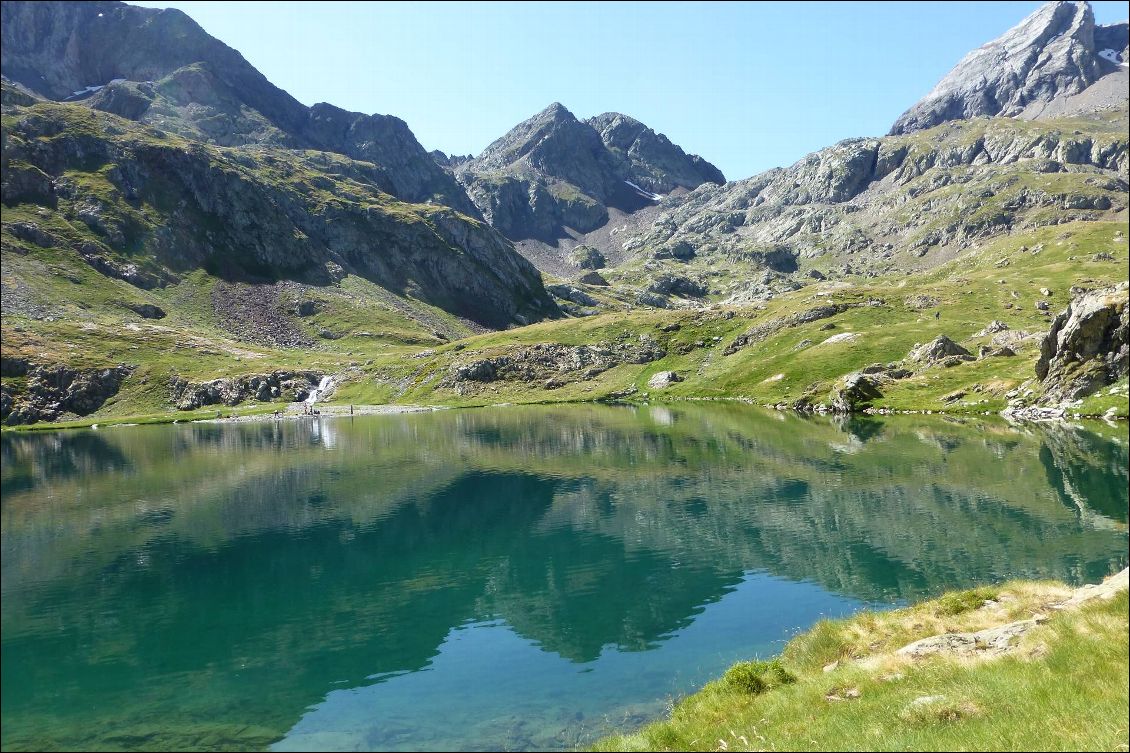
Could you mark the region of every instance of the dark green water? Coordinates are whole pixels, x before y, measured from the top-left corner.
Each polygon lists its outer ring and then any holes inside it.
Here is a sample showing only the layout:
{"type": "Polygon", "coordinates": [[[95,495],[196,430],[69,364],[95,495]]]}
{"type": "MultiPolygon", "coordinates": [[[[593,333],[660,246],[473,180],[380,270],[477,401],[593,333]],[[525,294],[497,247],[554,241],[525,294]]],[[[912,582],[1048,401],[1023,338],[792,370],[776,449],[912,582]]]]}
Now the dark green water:
{"type": "Polygon", "coordinates": [[[639,725],[740,658],[777,653],[788,638],[823,616],[896,605],[954,588],[1018,577],[1094,582],[1127,563],[1127,445],[1124,429],[1014,428],[1002,423],[959,423],[939,418],[809,419],[737,406],[623,408],[581,406],[498,409],[260,424],[134,427],[2,437],[2,744],[4,749],[567,749],[611,730],[639,725]]]}

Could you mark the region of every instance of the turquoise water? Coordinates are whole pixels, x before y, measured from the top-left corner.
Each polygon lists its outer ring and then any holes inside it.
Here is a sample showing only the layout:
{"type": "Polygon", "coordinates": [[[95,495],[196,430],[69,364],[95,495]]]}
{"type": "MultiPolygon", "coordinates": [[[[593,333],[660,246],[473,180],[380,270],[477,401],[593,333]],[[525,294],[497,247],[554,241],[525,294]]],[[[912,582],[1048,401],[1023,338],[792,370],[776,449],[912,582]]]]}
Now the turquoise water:
{"type": "Polygon", "coordinates": [[[1124,429],[1016,428],[997,422],[964,423],[933,417],[822,420],[735,406],[517,408],[232,425],[199,424],[2,435],[2,744],[4,749],[568,749],[663,714],[670,704],[740,659],[775,654],[790,637],[822,617],[893,606],[955,588],[1025,576],[1091,583],[1127,563],[1127,445],[1124,429]]]}

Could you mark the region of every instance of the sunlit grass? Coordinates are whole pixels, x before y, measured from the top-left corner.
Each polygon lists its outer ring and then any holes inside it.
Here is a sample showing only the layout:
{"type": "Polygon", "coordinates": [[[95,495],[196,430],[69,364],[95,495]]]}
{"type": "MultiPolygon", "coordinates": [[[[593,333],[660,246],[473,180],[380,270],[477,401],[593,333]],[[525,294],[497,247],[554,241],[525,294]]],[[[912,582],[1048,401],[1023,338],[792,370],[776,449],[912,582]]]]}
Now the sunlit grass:
{"type": "Polygon", "coordinates": [[[1066,591],[1052,584],[1011,584],[1001,589],[995,606],[947,614],[955,603],[972,604],[986,594],[974,590],[883,615],[861,614],[846,620],[822,622],[789,644],[781,660],[786,669],[795,673],[798,680],[753,696],[722,678],[676,705],[670,719],[652,724],[634,733],[606,738],[594,747],[599,750],[1127,750],[1128,671],[1127,591],[1108,601],[1092,602],[1076,612],[1054,613],[1049,621],[1026,634],[1015,652],[1000,660],[976,661],[935,658],[913,662],[883,653],[944,628],[950,631],[981,629],[993,614],[996,623],[1029,617],[1066,591]],[[880,657],[877,661],[849,662],[849,657],[880,657]]]}

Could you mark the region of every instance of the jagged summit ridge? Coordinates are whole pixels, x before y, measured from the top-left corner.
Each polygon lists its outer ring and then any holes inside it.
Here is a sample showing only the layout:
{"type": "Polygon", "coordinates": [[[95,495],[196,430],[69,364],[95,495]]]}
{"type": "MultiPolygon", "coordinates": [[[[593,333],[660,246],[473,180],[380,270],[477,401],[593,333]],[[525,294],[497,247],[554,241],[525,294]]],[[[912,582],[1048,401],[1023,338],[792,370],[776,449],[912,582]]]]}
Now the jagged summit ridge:
{"type": "Polygon", "coordinates": [[[891,134],[896,135],[929,128],[946,121],[985,116],[1035,117],[1046,103],[1081,92],[1105,76],[1118,72],[1125,60],[1126,24],[1096,27],[1092,10],[1088,2],[1048,2],[1002,36],[969,53],[934,88],[928,95],[904,113],[892,127],[891,134]],[[1114,54],[1099,55],[1106,49],[1113,50],[1121,60],[1112,60],[1114,54]],[[1096,36],[1103,46],[1096,46],[1096,36]]]}
{"type": "Polygon", "coordinates": [[[607,223],[610,208],[629,213],[651,206],[677,187],[690,190],[706,182],[725,183],[723,173],[698,155],[689,155],[667,138],[639,121],[618,113],[605,113],[582,121],[557,101],[511,129],[474,158],[449,164],[484,217],[513,240],[536,239],[551,243],[567,234],[566,228],[585,234],[607,223]]]}
{"type": "Polygon", "coordinates": [[[309,108],[269,81],[238,52],[208,34],[186,14],[173,9],[161,10],[137,7],[118,2],[26,2],[6,0],[0,4],[3,42],[0,63],[5,78],[48,100],[80,101],[86,106],[170,131],[191,139],[223,146],[257,145],[330,151],[377,164],[387,173],[384,188],[405,201],[441,203],[473,216],[478,212],[455,181],[429,155],[402,120],[388,115],[363,115],[322,103],[309,108]]]}

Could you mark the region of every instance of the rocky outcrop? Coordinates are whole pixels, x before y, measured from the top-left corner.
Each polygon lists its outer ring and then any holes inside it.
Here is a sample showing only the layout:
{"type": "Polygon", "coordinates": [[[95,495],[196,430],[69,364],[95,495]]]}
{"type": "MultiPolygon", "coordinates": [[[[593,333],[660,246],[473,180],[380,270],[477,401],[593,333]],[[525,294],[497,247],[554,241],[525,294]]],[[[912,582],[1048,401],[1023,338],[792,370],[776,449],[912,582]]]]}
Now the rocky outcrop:
{"type": "MultiPolygon", "coordinates": [[[[720,186],[705,184],[685,195],[670,195],[661,202],[653,222],[641,228],[628,227],[609,247],[597,246],[606,256],[629,253],[639,258],[670,259],[692,271],[734,270],[736,292],[762,274],[767,294],[776,294],[783,285],[804,282],[818,263],[820,276],[836,278],[849,274],[882,274],[939,263],[976,244],[1013,230],[1069,221],[1110,219],[1127,206],[1128,141],[1124,130],[1099,122],[1081,128],[1077,121],[1047,121],[1038,126],[1016,119],[964,122],[908,136],[849,140],[808,156],[793,165],[720,186]]],[[[906,304],[919,309],[928,307],[929,296],[906,304]]],[[[647,276],[662,271],[666,264],[643,270],[647,276]]]]}
{"type": "MultiPolygon", "coordinates": [[[[969,660],[991,659],[1018,653],[1019,640],[1031,630],[1047,622],[1048,615],[1034,609],[1037,613],[1033,618],[1000,624],[974,632],[947,633],[920,639],[897,650],[894,655],[914,660],[940,655],[969,660]]],[[[1106,578],[1101,584],[1087,584],[1072,591],[1067,599],[1046,605],[1048,611],[1072,611],[1094,600],[1111,600],[1130,586],[1130,570],[1125,569],[1106,578]]],[[[1000,604],[995,600],[986,600],[979,609],[998,609],[1000,604]]],[[[936,697],[919,698],[916,702],[929,701],[936,697]]]]}
{"type": "Polygon", "coordinates": [[[954,366],[966,361],[975,360],[972,354],[947,336],[943,334],[926,344],[918,344],[908,353],[907,360],[922,366],[954,366]]]}
{"type": "Polygon", "coordinates": [[[637,339],[608,342],[593,345],[571,346],[554,343],[543,343],[511,349],[505,353],[454,363],[441,384],[462,394],[475,391],[478,385],[496,382],[544,382],[544,389],[555,389],[569,383],[589,380],[618,365],[626,363],[639,364],[651,363],[666,356],[666,352],[655,339],[645,335],[637,339]]]}
{"type": "Polygon", "coordinates": [[[844,413],[859,412],[870,406],[871,402],[883,396],[876,379],[860,372],[854,372],[845,376],[834,385],[829,400],[832,409],[837,412],[844,413]]]}
{"type": "Polygon", "coordinates": [[[159,306],[153,304],[143,303],[127,302],[122,304],[122,306],[132,311],[143,318],[148,319],[164,319],[168,314],[159,306]]]}
{"type": "Polygon", "coordinates": [[[684,381],[682,377],[675,371],[660,371],[650,377],[648,381],[648,387],[651,389],[662,389],[668,387],[672,384],[684,381]]]}
{"type": "MultiPolygon", "coordinates": [[[[48,177],[53,189],[52,208],[88,232],[67,242],[73,251],[101,273],[146,289],[165,285],[183,272],[203,268],[222,279],[267,281],[290,279],[324,286],[350,273],[364,277],[400,297],[417,299],[488,327],[501,328],[557,315],[557,308],[543,288],[538,272],[497,232],[449,208],[403,204],[387,194],[388,175],[374,165],[322,152],[228,150],[169,139],[139,125],[69,105],[41,104],[18,112],[18,121],[5,131],[3,164],[24,164],[48,177]],[[153,209],[142,214],[134,208],[142,204],[153,209]]],[[[4,204],[42,204],[40,197],[5,182],[4,204]]],[[[51,240],[22,222],[14,230],[37,243],[51,240]]],[[[281,344],[300,344],[301,337],[287,337],[281,344]]]]}
{"type": "Polygon", "coordinates": [[[804,324],[832,317],[849,309],[858,304],[829,304],[815,307],[784,317],[776,318],[757,324],[733,340],[723,351],[724,355],[730,355],[745,347],[760,342],[785,329],[796,327],[804,324]]]}
{"type": "Polygon", "coordinates": [[[169,399],[177,410],[191,410],[210,405],[224,405],[233,406],[249,400],[265,402],[281,400],[294,401],[304,400],[312,388],[317,386],[322,375],[318,372],[304,371],[277,371],[267,374],[255,374],[211,380],[206,382],[192,382],[175,375],[169,382],[169,399]]]}
{"type": "Polygon", "coordinates": [[[570,259],[573,264],[580,269],[585,270],[598,270],[606,266],[607,260],[601,252],[591,246],[581,245],[574,248],[571,253],[570,259]]]}
{"type": "Polygon", "coordinates": [[[1096,39],[1120,56],[1126,48],[1125,24],[1096,29],[1092,10],[1088,2],[1048,2],[1002,36],[970,53],[921,100],[900,117],[890,130],[893,135],[929,128],[946,121],[986,116],[1019,116],[1038,114],[1043,104],[1084,91],[1104,76],[1116,72],[1119,64],[1098,55],[1105,48],[1096,45],[1096,39]]]}
{"type": "Polygon", "coordinates": [[[7,425],[29,424],[41,421],[53,421],[68,416],[85,416],[97,410],[110,398],[117,394],[123,381],[135,370],[133,366],[120,365],[112,368],[91,369],[73,368],[61,364],[43,365],[32,365],[21,359],[4,359],[4,376],[26,375],[26,383],[21,391],[5,385],[0,391],[0,419],[7,425]]]}
{"type": "Polygon", "coordinates": [[[1128,302],[1129,283],[1122,283],[1117,286],[1090,291],[1077,296],[1064,311],[1053,320],[1051,328],[1040,347],[1040,356],[1036,366],[1036,375],[1042,381],[1044,392],[1040,402],[1044,404],[1075,400],[1084,397],[1118,380],[1130,370],[1130,308],[1128,302]]]}

